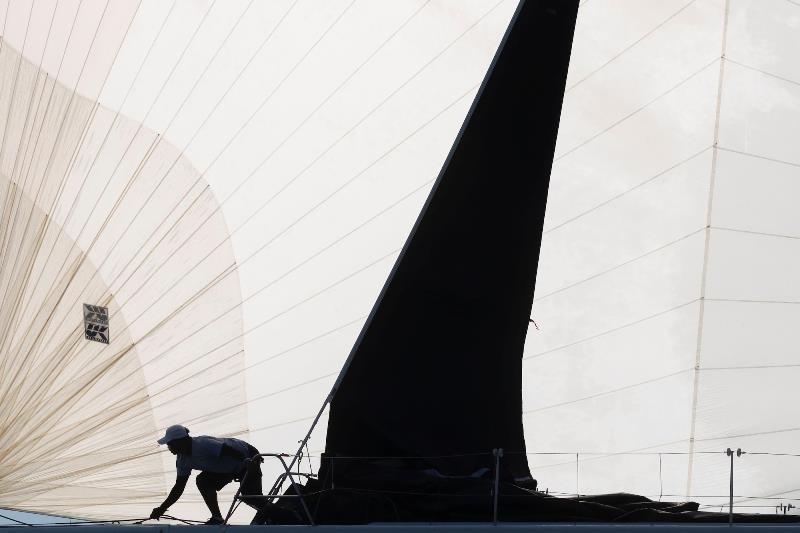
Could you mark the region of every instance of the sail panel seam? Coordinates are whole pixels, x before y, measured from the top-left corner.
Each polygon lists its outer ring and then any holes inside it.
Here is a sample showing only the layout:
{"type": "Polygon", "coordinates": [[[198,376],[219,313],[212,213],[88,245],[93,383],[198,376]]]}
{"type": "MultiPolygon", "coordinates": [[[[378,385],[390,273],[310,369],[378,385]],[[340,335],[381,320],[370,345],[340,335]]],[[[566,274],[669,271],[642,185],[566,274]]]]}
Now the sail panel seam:
{"type": "Polygon", "coordinates": [[[707,226],[700,284],[700,290],[695,365],[690,419],[689,448],[687,475],[686,494],[691,494],[693,469],[694,443],[696,433],[697,413],[699,394],[700,362],[703,333],[704,303],[708,273],[708,261],[710,246],[712,212],[717,163],[722,95],[727,40],[728,22],[730,7],[730,0],[725,0],[723,19],[719,74],[716,103],[714,134],[714,144],[710,171],[707,213],[707,226]]]}

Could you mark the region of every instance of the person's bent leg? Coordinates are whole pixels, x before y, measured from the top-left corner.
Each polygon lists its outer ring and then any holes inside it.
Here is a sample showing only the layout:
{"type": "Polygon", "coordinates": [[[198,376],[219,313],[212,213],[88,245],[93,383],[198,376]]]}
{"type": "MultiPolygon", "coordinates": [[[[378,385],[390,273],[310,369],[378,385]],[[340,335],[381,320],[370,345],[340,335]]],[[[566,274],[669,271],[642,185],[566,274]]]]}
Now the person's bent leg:
{"type": "MultiPolygon", "coordinates": [[[[242,495],[263,495],[262,477],[262,473],[259,465],[255,463],[243,477],[240,487],[242,495]]],[[[242,498],[242,501],[254,509],[259,510],[264,502],[264,500],[260,498],[256,498],[252,499],[248,498],[242,498]]]]}
{"type": "Polygon", "coordinates": [[[217,492],[223,488],[228,483],[232,480],[231,476],[216,474],[208,472],[201,472],[196,479],[196,485],[213,518],[219,518],[221,522],[222,517],[217,498],[217,492]]]}

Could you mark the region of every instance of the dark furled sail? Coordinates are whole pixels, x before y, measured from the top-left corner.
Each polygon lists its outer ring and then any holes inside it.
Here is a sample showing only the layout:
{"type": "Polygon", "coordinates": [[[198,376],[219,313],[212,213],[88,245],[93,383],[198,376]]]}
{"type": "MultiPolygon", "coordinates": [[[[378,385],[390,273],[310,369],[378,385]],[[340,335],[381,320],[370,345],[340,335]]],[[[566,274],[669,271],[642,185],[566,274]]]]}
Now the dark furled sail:
{"type": "MultiPolygon", "coordinates": [[[[503,477],[529,477],[521,416],[521,357],[529,323],[550,174],[577,9],[578,0],[526,0],[518,8],[466,120],[422,212],[356,344],[331,403],[325,457],[360,456],[427,457],[419,466],[448,475],[468,475],[493,466],[492,448],[505,448],[503,477]]],[[[337,458],[337,477],[348,471],[337,458]]]]}

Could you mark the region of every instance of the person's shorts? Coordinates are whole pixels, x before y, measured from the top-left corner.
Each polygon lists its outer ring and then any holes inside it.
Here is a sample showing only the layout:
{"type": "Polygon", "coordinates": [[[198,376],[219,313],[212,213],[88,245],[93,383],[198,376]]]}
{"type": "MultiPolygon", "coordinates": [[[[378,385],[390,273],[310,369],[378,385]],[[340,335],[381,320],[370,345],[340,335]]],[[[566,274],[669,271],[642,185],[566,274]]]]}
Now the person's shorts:
{"type": "MultiPolygon", "coordinates": [[[[208,486],[218,492],[229,483],[240,477],[238,474],[218,473],[204,471],[197,475],[197,481],[198,485],[208,486]]],[[[260,465],[256,469],[251,471],[246,477],[241,485],[241,493],[249,495],[258,495],[262,494],[262,475],[260,469],[260,465]]]]}

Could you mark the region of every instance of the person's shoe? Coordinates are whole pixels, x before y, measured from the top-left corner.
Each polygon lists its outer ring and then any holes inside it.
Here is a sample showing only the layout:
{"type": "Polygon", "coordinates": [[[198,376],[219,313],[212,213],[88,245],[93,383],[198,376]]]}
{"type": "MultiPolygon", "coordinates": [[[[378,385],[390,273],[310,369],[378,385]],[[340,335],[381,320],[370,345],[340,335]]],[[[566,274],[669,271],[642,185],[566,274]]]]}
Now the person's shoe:
{"type": "Polygon", "coordinates": [[[219,516],[212,516],[212,517],[208,519],[205,523],[205,525],[222,525],[224,522],[223,518],[219,516]]]}

